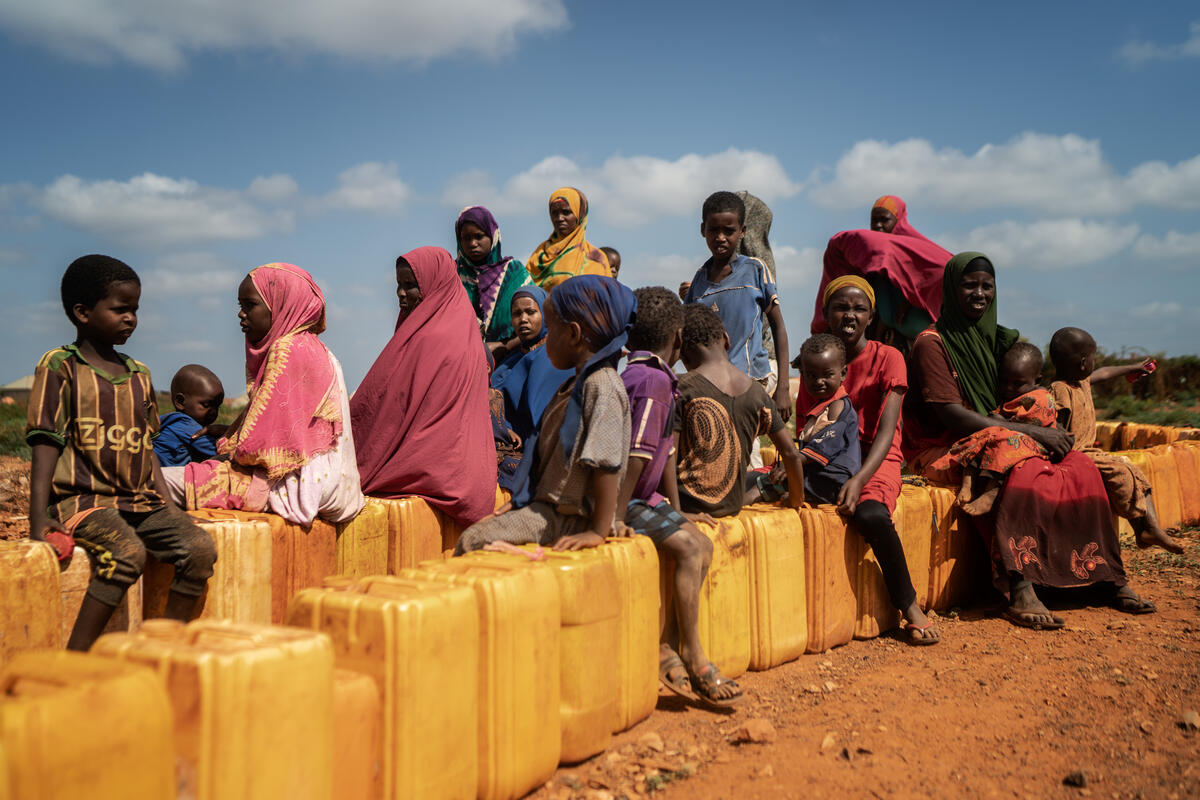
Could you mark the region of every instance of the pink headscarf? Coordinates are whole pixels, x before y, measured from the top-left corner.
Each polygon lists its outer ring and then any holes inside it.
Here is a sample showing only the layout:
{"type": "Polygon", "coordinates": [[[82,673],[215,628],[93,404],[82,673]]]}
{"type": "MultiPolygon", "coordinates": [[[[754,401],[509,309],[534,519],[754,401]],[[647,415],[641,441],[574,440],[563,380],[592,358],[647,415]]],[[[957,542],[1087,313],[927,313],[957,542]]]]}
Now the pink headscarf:
{"type": "Polygon", "coordinates": [[[321,291],[307,271],[287,263],[271,263],[252,270],[249,276],[272,314],[270,331],[259,343],[246,343],[247,392],[250,400],[245,412],[221,443],[220,451],[242,466],[265,468],[268,480],[273,481],[307,464],[314,455],[334,449],[342,428],[340,400],[335,389],[335,373],[326,348],[316,335],[325,329],[325,301],[321,291]]]}
{"type": "Polygon", "coordinates": [[[497,466],[488,397],[488,368],[475,314],[458,276],[455,261],[447,251],[438,247],[421,247],[402,256],[413,272],[423,298],[406,318],[399,319],[394,334],[351,399],[352,428],[363,492],[380,497],[419,496],[465,526],[491,513],[494,508],[497,466]]]}
{"type": "Polygon", "coordinates": [[[868,278],[874,275],[882,275],[896,287],[910,304],[923,310],[936,322],[940,311],[942,278],[946,264],[954,255],[925,237],[908,223],[906,205],[898,196],[886,195],[877,200],[873,207],[885,208],[898,218],[897,224],[891,233],[869,230],[842,231],[829,240],[824,256],[824,269],[816,296],[815,312],[811,327],[813,333],[825,332],[826,328],[822,299],[827,285],[831,280],[844,275],[858,275],[868,278]]]}

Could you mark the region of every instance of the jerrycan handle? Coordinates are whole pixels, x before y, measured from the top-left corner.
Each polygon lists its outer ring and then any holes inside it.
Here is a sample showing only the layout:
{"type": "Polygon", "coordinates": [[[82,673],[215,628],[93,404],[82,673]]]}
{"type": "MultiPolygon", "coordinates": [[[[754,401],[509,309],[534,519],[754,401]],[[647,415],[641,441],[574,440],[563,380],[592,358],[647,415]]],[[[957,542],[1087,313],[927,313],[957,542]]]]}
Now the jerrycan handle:
{"type": "Polygon", "coordinates": [[[187,625],[185,639],[188,644],[194,646],[200,644],[202,639],[206,642],[212,642],[217,643],[228,642],[246,646],[263,644],[266,640],[262,634],[257,632],[249,633],[243,628],[233,629],[227,626],[219,625],[205,625],[199,626],[187,625]]]}

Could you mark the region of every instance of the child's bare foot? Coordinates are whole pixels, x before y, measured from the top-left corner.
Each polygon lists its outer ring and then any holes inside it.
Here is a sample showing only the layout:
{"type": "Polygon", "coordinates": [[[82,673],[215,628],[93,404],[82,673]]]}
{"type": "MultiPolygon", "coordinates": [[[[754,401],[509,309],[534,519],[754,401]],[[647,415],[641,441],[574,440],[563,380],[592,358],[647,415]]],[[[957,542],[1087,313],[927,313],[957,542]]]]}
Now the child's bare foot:
{"type": "Polygon", "coordinates": [[[1184,553],[1184,548],[1164,530],[1158,525],[1143,524],[1135,529],[1135,542],[1139,548],[1146,549],[1155,546],[1159,546],[1171,553],[1180,554],[1184,553]]]}
{"type": "Polygon", "coordinates": [[[1033,589],[1032,584],[1013,590],[1010,606],[1004,611],[1003,616],[1015,625],[1036,630],[1057,630],[1065,626],[1065,619],[1053,614],[1039,599],[1033,589]]]}
{"type": "Polygon", "coordinates": [[[902,611],[906,623],[904,629],[907,634],[908,643],[912,645],[931,645],[940,642],[940,633],[936,625],[920,608],[916,601],[902,611]]]}

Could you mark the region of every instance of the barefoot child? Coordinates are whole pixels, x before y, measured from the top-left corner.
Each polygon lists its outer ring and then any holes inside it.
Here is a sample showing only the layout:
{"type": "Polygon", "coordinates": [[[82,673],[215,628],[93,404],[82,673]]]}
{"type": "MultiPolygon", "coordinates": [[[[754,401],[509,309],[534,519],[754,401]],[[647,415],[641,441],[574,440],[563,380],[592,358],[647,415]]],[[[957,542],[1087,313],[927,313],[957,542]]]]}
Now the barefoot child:
{"type": "Polygon", "coordinates": [[[171,395],[175,411],[161,417],[159,434],[154,441],[154,450],[162,466],[180,466],[217,457],[217,440],[225,434],[227,426],[214,424],[224,397],[223,385],[215,374],[201,365],[191,364],[179,369],[171,381],[171,395]]]}
{"type": "Polygon", "coordinates": [[[1149,482],[1140,469],[1095,447],[1096,418],[1091,388],[1091,383],[1145,371],[1145,363],[1109,367],[1095,368],[1096,343],[1089,333],[1079,328],[1067,327],[1054,332],[1050,345],[1050,354],[1058,378],[1051,385],[1051,391],[1058,406],[1058,418],[1060,426],[1075,436],[1073,449],[1081,451],[1095,463],[1101,474],[1113,512],[1130,520],[1139,548],[1146,548],[1157,545],[1173,553],[1182,553],[1183,549],[1159,524],[1149,482]]]}
{"type": "Polygon", "coordinates": [[[119,259],[90,254],[74,261],[63,276],[61,288],[64,310],[78,332],[75,343],[49,351],[38,363],[28,408],[27,439],[32,447],[30,494],[30,538],[44,542],[47,531],[69,532],[86,551],[95,567],[67,648],[86,651],[98,637],[127,590],[140,576],[148,553],[176,568],[165,613],[168,618],[189,620],[212,572],[217,553],[211,538],[169,500],[151,442],[159,424],[149,370],[144,365],[113,349],[126,342],[136,327],[141,283],[136,273],[119,259]]]}
{"type": "Polygon", "coordinates": [[[679,492],[683,511],[718,516],[737,514],[744,504],[744,481],[753,444],[759,435],[768,434],[780,454],[787,476],[789,506],[799,507],[804,500],[804,478],[801,457],[783,420],[764,388],[729,361],[729,337],[715,311],[705,304],[686,305],[681,355],[688,372],[679,382],[681,398],[676,422],[679,492]]]}
{"type": "MultiPolygon", "coordinates": [[[[772,372],[769,356],[763,344],[762,317],[766,313],[775,345],[777,365],[788,364],[788,346],[787,333],[774,281],[762,260],[739,254],[739,245],[746,232],[746,205],[739,196],[731,192],[719,191],[709,196],[703,204],[701,231],[712,256],[696,273],[684,296],[684,303],[701,303],[715,309],[731,341],[727,358],[739,369],[768,389],[772,372]]],[[[783,422],[788,420],[792,412],[787,376],[780,375],[774,390],[773,399],[783,422]]]]}
{"type": "Polygon", "coordinates": [[[662,287],[636,289],[638,315],[628,341],[630,353],[622,378],[629,397],[632,424],[629,462],[616,507],[624,510],[624,522],[639,534],[648,536],[673,567],[674,613],[663,627],[660,648],[660,680],[669,690],[694,700],[693,687],[705,702],[724,706],[739,702],[743,693],[734,681],[725,679],[704,653],[698,635],[699,593],[712,558],[712,543],[680,513],[675,471],[673,420],[676,405],[677,379],[671,367],[681,356],[684,309],[676,294],[662,287]],[[670,644],[678,639],[678,654],[670,644]]]}
{"type": "Polygon", "coordinates": [[[474,551],[499,540],[513,544],[537,543],[565,551],[598,546],[613,532],[618,492],[626,469],[630,435],[629,399],[615,367],[636,314],[636,300],[632,291],[608,276],[584,275],[569,278],[554,288],[544,309],[548,334],[545,347],[550,362],[558,369],[575,369],[575,377],[564,383],[546,408],[539,431],[525,440],[525,450],[514,485],[513,501],[508,508],[467,528],[458,541],[456,554],[474,551]]]}
{"type": "MultiPolygon", "coordinates": [[[[980,430],[956,442],[947,454],[933,462],[926,470],[927,476],[953,484],[961,483],[957,502],[969,515],[980,516],[991,512],[1005,477],[1017,465],[1031,458],[1049,458],[1046,449],[1030,437],[1000,426],[992,426],[980,430]]],[[[999,367],[998,382],[1002,405],[990,417],[1050,428],[1056,427],[1056,406],[1049,392],[1036,384],[1041,377],[1043,358],[1040,350],[1029,342],[1017,342],[1004,354],[999,367]]]]}

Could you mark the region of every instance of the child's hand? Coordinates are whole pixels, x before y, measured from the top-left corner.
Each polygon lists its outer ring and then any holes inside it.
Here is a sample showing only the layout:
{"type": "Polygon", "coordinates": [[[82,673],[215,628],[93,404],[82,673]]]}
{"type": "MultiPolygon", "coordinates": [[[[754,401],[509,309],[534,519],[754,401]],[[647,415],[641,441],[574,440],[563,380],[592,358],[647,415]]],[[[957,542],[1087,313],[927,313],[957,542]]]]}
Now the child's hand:
{"type": "Polygon", "coordinates": [[[689,521],[695,524],[700,524],[702,523],[711,525],[715,527],[718,523],[713,517],[706,513],[699,513],[695,514],[684,512],[682,515],[689,521]]]}
{"type": "Polygon", "coordinates": [[[58,521],[44,514],[30,517],[30,539],[34,541],[46,541],[46,532],[53,531],[66,535],[67,531],[58,521]]]}
{"type": "Polygon", "coordinates": [[[786,422],[791,418],[793,410],[790,398],[789,382],[786,376],[779,381],[774,394],[774,400],[780,415],[782,419],[786,422]]]}
{"type": "Polygon", "coordinates": [[[553,548],[556,551],[574,551],[596,547],[604,544],[604,536],[592,531],[588,531],[583,533],[561,537],[555,544],[553,548]]]}
{"type": "Polygon", "coordinates": [[[843,485],[837,497],[837,503],[839,512],[844,516],[852,516],[856,509],[865,480],[855,475],[843,485]]]}
{"type": "Polygon", "coordinates": [[[691,281],[680,282],[679,289],[679,295],[681,300],[685,299],[687,294],[690,289],[691,285],[691,281]]]}
{"type": "Polygon", "coordinates": [[[632,538],[636,533],[635,529],[634,529],[620,520],[615,520],[611,537],[622,538],[632,538]]]}

